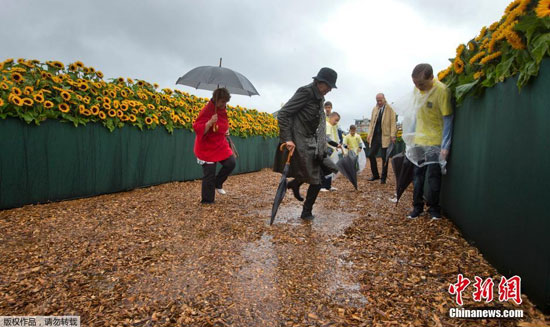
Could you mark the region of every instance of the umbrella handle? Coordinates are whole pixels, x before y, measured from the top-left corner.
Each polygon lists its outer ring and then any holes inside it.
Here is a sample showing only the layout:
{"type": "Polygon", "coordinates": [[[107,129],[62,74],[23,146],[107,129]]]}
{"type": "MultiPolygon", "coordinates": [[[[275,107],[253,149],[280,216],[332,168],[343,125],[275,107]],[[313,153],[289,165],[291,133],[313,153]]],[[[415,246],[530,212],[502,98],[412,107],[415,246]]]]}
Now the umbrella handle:
{"type": "MultiPolygon", "coordinates": [[[[294,152],[294,150],[296,148],[291,149],[293,150],[290,150],[286,163],[287,164],[289,163],[292,156],[294,152]]],[[[285,143],[282,143],[279,148],[280,151],[284,151],[283,150],[286,145],[286,141],[285,143]]]]}

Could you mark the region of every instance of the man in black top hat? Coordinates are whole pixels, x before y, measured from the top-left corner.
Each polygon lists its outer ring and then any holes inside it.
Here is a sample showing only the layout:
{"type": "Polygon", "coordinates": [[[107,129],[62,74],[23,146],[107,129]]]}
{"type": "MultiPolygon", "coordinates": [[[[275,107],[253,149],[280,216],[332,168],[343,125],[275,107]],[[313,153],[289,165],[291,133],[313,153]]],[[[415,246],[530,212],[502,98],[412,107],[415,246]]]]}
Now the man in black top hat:
{"type": "MultiPolygon", "coordinates": [[[[329,160],[325,160],[327,156],[326,121],[324,109],[324,96],[336,86],[337,73],[330,68],[325,67],[320,70],[312,83],[299,88],[291,99],[282,107],[277,116],[280,132],[280,142],[285,143],[288,151],[295,149],[294,154],[290,162],[288,177],[295,177],[292,181],[288,183],[288,187],[293,191],[295,197],[301,201],[305,200],[299,195],[299,188],[302,183],[310,183],[302,211],[301,218],[309,220],[313,219],[312,209],[321,187],[321,177],[337,171],[336,166],[329,160]]],[[[278,172],[283,172],[288,152],[276,151],[274,170],[278,172]]]]}

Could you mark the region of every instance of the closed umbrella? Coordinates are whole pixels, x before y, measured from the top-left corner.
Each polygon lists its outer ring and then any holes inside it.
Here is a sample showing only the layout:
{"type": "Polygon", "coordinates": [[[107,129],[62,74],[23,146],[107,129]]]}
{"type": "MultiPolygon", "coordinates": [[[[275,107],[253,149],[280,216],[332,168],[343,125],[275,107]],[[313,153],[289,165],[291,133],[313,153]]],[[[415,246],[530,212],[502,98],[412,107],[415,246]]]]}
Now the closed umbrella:
{"type": "MultiPolygon", "coordinates": [[[[287,188],[287,176],[289,169],[290,164],[290,160],[293,154],[294,150],[293,148],[289,153],[281,177],[280,182],[275,195],[270,221],[270,225],[272,225],[280,204],[284,198],[287,188]]],[[[287,143],[283,143],[278,150],[283,151],[287,143]]]]}
{"type": "Polygon", "coordinates": [[[358,189],[357,180],[357,170],[358,158],[354,151],[349,151],[348,155],[345,156],[338,161],[336,165],[338,167],[338,171],[344,175],[352,184],[356,190],[358,189]]]}
{"type": "Polygon", "coordinates": [[[404,152],[396,155],[392,158],[392,166],[394,173],[396,181],[396,199],[397,197],[396,205],[404,192],[413,180],[414,164],[407,159],[404,152]]]}

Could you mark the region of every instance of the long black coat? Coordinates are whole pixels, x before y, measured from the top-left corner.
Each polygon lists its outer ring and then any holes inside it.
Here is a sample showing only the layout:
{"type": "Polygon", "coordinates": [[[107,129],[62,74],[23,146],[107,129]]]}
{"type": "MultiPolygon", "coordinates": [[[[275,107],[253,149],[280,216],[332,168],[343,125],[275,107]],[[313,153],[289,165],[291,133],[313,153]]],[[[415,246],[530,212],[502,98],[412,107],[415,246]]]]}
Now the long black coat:
{"type": "MultiPolygon", "coordinates": [[[[281,109],[277,115],[280,133],[280,142],[293,141],[296,146],[293,156],[290,162],[290,168],[288,177],[293,177],[302,182],[313,184],[320,184],[321,169],[322,161],[326,153],[326,120],[324,110],[324,98],[314,83],[298,88],[294,95],[281,109]]],[[[286,149],[282,152],[277,149],[275,157],[274,171],[282,172],[289,152],[286,149]]]]}

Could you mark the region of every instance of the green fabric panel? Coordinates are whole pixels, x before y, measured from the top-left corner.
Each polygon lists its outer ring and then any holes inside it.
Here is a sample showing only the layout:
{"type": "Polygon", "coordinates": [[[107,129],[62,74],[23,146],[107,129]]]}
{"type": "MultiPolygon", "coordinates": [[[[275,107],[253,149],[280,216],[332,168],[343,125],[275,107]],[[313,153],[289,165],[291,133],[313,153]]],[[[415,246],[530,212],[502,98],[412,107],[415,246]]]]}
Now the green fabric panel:
{"type": "MultiPolygon", "coordinates": [[[[0,209],[22,206],[28,204],[84,197],[127,190],[174,181],[184,181],[202,178],[202,168],[197,163],[193,151],[195,134],[188,130],[175,130],[172,135],[162,128],[142,131],[132,127],[127,127],[110,132],[100,124],[90,124],[76,128],[70,124],[57,121],[46,121],[39,126],[28,125],[17,119],[10,118],[0,121],[0,209]]],[[[272,166],[274,153],[279,138],[265,138],[256,136],[247,138],[232,137],[239,151],[239,156],[235,173],[244,173],[272,166]]]]}
{"type": "Polygon", "coordinates": [[[548,134],[550,123],[550,93],[547,88],[550,83],[550,59],[545,59],[538,77],[519,92],[516,85],[517,79],[510,79],[485,92],[481,98],[468,98],[455,114],[455,120],[452,151],[448,166],[448,174],[443,178],[442,201],[445,212],[462,230],[466,238],[473,242],[490,262],[505,276],[519,275],[522,279],[522,289],[542,310],[550,311],[550,244],[548,237],[550,230],[550,212],[547,204],[550,198],[550,138],[548,134]]]}

